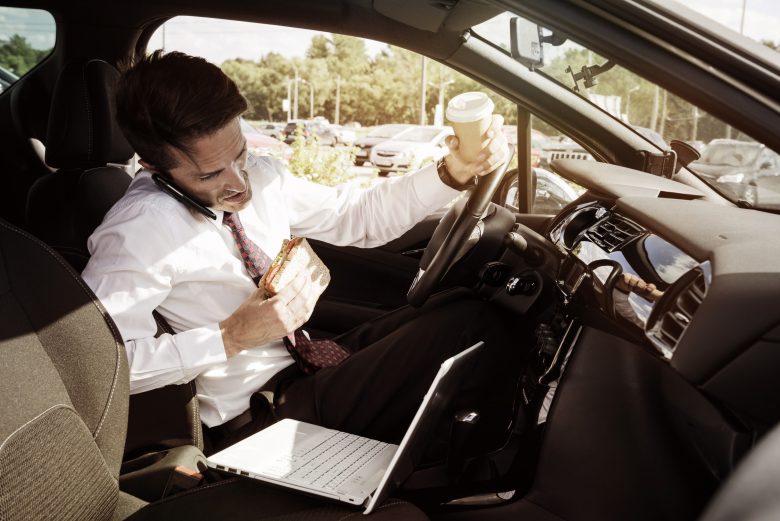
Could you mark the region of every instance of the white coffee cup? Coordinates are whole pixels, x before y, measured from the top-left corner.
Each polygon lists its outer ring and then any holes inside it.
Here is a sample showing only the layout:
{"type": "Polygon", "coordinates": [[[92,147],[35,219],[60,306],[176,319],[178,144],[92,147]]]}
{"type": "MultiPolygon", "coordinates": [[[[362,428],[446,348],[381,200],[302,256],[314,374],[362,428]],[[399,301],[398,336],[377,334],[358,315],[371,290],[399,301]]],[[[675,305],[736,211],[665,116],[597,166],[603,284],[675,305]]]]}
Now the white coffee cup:
{"type": "Polygon", "coordinates": [[[485,134],[490,126],[494,105],[491,99],[485,94],[481,92],[466,92],[456,96],[449,101],[446,112],[446,116],[459,140],[459,148],[461,156],[468,162],[474,162],[486,141],[485,134]]]}

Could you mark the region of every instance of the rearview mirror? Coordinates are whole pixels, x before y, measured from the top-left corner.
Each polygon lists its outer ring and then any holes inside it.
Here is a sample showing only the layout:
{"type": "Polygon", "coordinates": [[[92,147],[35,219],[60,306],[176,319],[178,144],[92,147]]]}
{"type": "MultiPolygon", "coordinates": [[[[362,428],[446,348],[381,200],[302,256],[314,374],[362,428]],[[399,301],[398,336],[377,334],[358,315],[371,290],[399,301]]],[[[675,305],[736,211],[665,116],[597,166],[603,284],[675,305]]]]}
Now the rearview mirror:
{"type": "Polygon", "coordinates": [[[523,18],[513,16],[510,20],[510,35],[511,55],[515,60],[532,69],[543,66],[544,64],[543,57],[541,28],[536,24],[523,18]]]}

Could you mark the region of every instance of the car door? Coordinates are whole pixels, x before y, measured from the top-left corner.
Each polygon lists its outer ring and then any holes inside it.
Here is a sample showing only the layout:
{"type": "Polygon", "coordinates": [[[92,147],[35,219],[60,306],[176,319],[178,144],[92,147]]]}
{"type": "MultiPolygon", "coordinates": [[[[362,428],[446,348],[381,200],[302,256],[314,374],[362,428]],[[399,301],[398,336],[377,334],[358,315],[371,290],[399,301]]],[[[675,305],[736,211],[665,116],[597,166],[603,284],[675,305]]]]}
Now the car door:
{"type": "Polygon", "coordinates": [[[429,216],[398,238],[382,246],[374,248],[365,248],[334,246],[320,241],[311,241],[312,247],[331,271],[331,283],[320,299],[314,313],[306,327],[314,336],[334,336],[401,306],[406,304],[406,292],[417,271],[420,257],[443,213],[439,211],[429,216]]]}

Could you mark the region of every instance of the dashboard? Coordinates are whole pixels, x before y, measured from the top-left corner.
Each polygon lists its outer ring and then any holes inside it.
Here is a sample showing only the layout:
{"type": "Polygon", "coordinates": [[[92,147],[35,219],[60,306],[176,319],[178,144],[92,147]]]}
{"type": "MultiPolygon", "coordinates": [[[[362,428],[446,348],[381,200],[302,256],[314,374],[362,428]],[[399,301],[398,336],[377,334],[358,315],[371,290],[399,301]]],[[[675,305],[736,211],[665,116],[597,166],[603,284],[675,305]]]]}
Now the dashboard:
{"type": "Polygon", "coordinates": [[[555,282],[567,301],[572,300],[585,283],[589,286],[597,302],[605,314],[641,331],[664,358],[671,359],[679,340],[705,296],[711,280],[709,261],[699,262],[655,233],[599,202],[592,202],[573,207],[559,218],[549,233],[549,239],[565,255],[555,282]]]}
{"type": "Polygon", "coordinates": [[[590,161],[560,160],[553,163],[552,171],[586,188],[587,192],[553,219],[543,233],[559,257],[551,273],[556,290],[564,301],[583,300],[588,308],[596,307],[615,324],[632,331],[679,375],[740,416],[756,423],[772,424],[780,419],[780,380],[775,376],[780,363],[780,244],[780,215],[736,207],[710,200],[687,185],[635,170],[590,161]]]}

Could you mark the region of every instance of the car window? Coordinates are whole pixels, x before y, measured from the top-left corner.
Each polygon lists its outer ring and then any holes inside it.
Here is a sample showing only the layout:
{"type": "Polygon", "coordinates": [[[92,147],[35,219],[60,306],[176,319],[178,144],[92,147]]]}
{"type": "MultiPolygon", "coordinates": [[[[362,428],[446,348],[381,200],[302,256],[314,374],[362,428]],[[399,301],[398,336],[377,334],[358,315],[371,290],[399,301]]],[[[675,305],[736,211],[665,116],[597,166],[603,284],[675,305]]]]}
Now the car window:
{"type": "MultiPolygon", "coordinates": [[[[516,142],[516,105],[509,100],[487,89],[476,81],[441,64],[404,49],[347,36],[250,23],[177,16],[165,23],[151,38],[147,51],[163,47],[202,56],[218,65],[235,81],[250,104],[245,124],[265,129],[278,121],[285,129],[278,138],[292,148],[290,162],[293,172],[314,181],[329,184],[353,181],[366,185],[382,182],[386,176],[401,175],[438,159],[447,152],[444,146],[432,151],[428,143],[440,145],[451,131],[446,129],[443,106],[458,93],[476,90],[486,92],[495,103],[495,113],[503,116],[506,124],[504,131],[509,141],[516,142]],[[363,144],[360,139],[367,136],[388,140],[417,142],[420,147],[403,150],[381,149],[381,157],[371,155],[371,148],[382,148],[383,144],[363,144]],[[329,122],[339,125],[349,124],[355,136],[341,135],[328,127],[329,122]],[[304,141],[296,143],[295,130],[298,125],[304,126],[304,141]],[[206,46],[202,45],[202,34],[221,35],[206,46]],[[323,176],[311,172],[319,168],[328,170],[323,176]],[[423,69],[429,82],[421,82],[423,69]],[[422,112],[420,98],[426,99],[422,112]],[[305,144],[316,139],[317,145],[305,144]]],[[[533,133],[532,166],[544,168],[552,151],[546,147],[546,143],[572,143],[553,128],[535,119],[538,126],[533,133]]],[[[562,198],[572,198],[571,193],[564,193],[562,198]]],[[[577,153],[588,154],[579,147],[577,153]]]]}
{"type": "Polygon", "coordinates": [[[259,131],[250,124],[246,121],[246,120],[242,119],[240,121],[242,133],[245,134],[259,134],[259,131]]]}
{"type": "Polygon", "coordinates": [[[55,42],[56,24],[51,14],[43,10],[6,7],[0,7],[0,93],[4,92],[15,82],[50,54],[55,42]]]}
{"type": "MultiPolygon", "coordinates": [[[[543,65],[536,67],[535,71],[567,87],[662,150],[674,139],[686,142],[702,153],[702,158],[689,164],[688,169],[728,199],[748,206],[769,209],[780,209],[780,170],[758,169],[756,158],[764,145],[689,102],[667,91],[656,84],[613,62],[584,45],[563,37],[558,45],[542,43],[543,65]]],[[[516,15],[506,12],[472,28],[479,37],[509,54],[510,19],[516,15]]],[[[580,157],[584,152],[574,144],[562,142],[552,157],[580,157]]],[[[550,35],[550,29],[542,28],[543,34],[550,35]]],[[[767,47],[777,45],[770,41],[766,41],[767,47]]]]}
{"type": "Polygon", "coordinates": [[[367,134],[368,137],[385,138],[389,139],[394,137],[400,133],[404,128],[403,126],[393,125],[384,125],[374,129],[367,134]]]}

